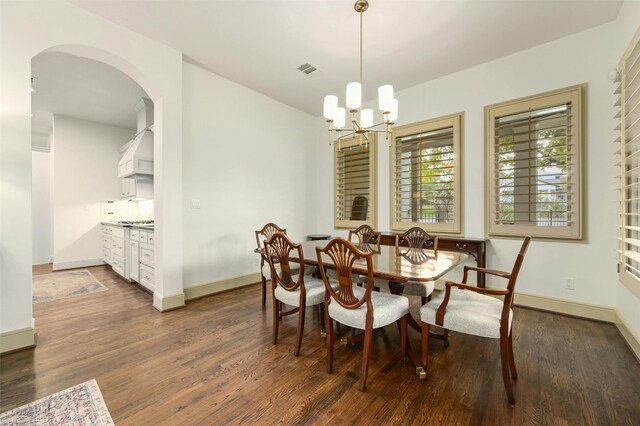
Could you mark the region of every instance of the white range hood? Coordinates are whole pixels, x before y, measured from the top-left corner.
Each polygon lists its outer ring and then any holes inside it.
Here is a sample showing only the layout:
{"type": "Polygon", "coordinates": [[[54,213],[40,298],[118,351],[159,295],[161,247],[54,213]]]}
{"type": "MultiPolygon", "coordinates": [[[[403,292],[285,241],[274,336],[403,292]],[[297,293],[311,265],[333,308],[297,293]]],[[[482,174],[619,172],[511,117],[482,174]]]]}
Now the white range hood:
{"type": "Polygon", "coordinates": [[[150,129],[153,125],[153,104],[149,99],[144,98],[136,105],[135,109],[138,114],[137,119],[137,132],[133,140],[129,142],[126,150],[120,160],[118,166],[118,177],[133,177],[136,175],[153,175],[153,133],[150,129]]]}

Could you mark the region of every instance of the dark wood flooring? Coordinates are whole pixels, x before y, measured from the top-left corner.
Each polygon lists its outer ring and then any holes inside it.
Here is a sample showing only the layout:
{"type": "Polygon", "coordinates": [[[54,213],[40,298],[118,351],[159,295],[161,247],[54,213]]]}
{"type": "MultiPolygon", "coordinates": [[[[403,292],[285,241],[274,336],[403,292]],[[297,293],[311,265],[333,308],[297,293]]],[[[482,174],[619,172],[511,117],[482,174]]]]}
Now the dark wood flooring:
{"type": "MultiPolygon", "coordinates": [[[[375,336],[366,393],[358,390],[362,346],[337,348],[333,375],[325,372],[325,350],[319,335],[317,311],[310,309],[300,358],[293,355],[297,316],[284,318],[279,345],[271,344],[271,304],[262,310],[258,285],[188,302],[186,308],[161,314],[151,306],[151,295],[122,280],[106,267],[88,268],[110,291],[34,305],[38,343],[37,348],[0,356],[0,413],[93,378],[97,380],[113,419],[119,425],[308,424],[458,424],[521,425],[526,424],[607,425],[640,424],[640,366],[612,325],[562,316],[516,307],[514,326],[514,350],[520,378],[515,385],[516,407],[508,406],[500,372],[498,342],[454,333],[447,349],[437,339],[432,342],[428,379],[420,382],[409,363],[400,359],[397,327],[391,326],[375,336]]],[[[419,334],[410,330],[413,347],[419,349],[419,334]]],[[[47,267],[36,269],[34,273],[47,273],[47,267]]]]}

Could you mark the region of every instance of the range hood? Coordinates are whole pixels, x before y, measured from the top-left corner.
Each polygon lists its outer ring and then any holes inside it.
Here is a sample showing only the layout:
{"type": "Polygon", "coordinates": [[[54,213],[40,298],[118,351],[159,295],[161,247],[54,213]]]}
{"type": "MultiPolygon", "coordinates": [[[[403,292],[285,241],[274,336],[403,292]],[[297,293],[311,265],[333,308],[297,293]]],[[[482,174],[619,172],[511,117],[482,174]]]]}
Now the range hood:
{"type": "Polygon", "coordinates": [[[153,125],[153,104],[149,99],[143,98],[136,105],[135,109],[137,113],[137,131],[134,139],[129,142],[125,145],[126,149],[119,162],[118,167],[118,177],[134,177],[137,175],[153,175],[153,133],[150,129],[153,125]]]}

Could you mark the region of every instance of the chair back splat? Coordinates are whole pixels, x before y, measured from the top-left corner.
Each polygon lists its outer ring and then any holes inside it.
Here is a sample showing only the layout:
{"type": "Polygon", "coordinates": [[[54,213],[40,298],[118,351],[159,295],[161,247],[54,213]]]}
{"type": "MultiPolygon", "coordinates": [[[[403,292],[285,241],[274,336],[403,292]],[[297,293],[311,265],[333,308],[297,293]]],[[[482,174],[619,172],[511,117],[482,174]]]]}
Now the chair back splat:
{"type": "Polygon", "coordinates": [[[339,304],[345,308],[350,309],[356,309],[370,299],[371,288],[369,286],[360,300],[354,293],[353,289],[352,270],[353,264],[358,260],[364,258],[367,264],[368,276],[369,282],[373,282],[372,253],[363,252],[350,242],[341,238],[336,238],[323,248],[316,247],[320,271],[326,288],[325,299],[327,302],[332,297],[339,304]],[[323,254],[329,257],[334,265],[335,265],[339,287],[335,290],[329,286],[325,268],[322,260],[323,254]]]}
{"type": "Polygon", "coordinates": [[[301,244],[294,244],[283,232],[276,232],[269,240],[264,242],[265,249],[273,278],[272,282],[273,289],[278,285],[287,290],[292,291],[300,287],[300,282],[304,274],[304,258],[301,244]],[[292,280],[291,268],[289,262],[290,253],[294,250],[297,250],[300,261],[299,266],[300,270],[297,281],[292,280]],[[280,266],[277,269],[276,264],[280,266]]]}
{"type": "Polygon", "coordinates": [[[354,230],[350,230],[348,237],[349,242],[352,242],[352,236],[356,236],[359,244],[379,244],[381,239],[381,232],[375,231],[371,226],[364,224],[354,230]]]}
{"type": "Polygon", "coordinates": [[[413,263],[418,264],[422,263],[430,258],[434,256],[437,258],[438,248],[438,237],[431,235],[419,227],[413,227],[401,234],[396,236],[395,246],[397,254],[401,254],[413,263]],[[433,250],[434,255],[430,256],[425,250],[433,250]]]}

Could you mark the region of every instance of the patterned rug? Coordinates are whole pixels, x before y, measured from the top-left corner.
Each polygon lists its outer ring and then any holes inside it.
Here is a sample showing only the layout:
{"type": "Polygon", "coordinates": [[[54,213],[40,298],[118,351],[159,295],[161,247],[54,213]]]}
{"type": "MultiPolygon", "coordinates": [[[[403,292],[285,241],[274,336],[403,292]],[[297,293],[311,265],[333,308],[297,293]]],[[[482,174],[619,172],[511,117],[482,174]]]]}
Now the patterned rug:
{"type": "Polygon", "coordinates": [[[94,379],[56,393],[10,411],[0,414],[0,426],[23,425],[43,426],[50,425],[76,425],[91,426],[114,425],[96,381],[94,379]]]}
{"type": "Polygon", "coordinates": [[[77,270],[40,275],[33,276],[33,294],[32,299],[33,303],[40,303],[65,298],[80,296],[95,292],[107,291],[109,289],[99,282],[87,269],[83,270],[77,270]]]}

